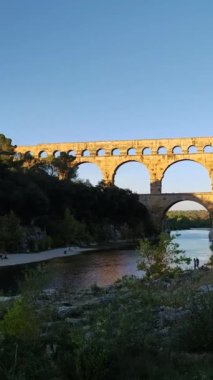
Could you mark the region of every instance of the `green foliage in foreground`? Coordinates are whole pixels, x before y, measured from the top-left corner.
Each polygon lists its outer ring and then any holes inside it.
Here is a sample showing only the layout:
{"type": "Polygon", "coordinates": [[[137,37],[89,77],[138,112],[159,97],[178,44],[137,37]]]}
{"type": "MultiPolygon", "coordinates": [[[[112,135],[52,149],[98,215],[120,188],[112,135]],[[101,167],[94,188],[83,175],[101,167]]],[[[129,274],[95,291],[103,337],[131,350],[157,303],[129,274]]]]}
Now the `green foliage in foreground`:
{"type": "Polygon", "coordinates": [[[213,372],[213,331],[212,327],[213,309],[213,294],[209,293],[199,293],[196,289],[201,283],[206,281],[205,275],[196,271],[189,274],[178,274],[172,279],[157,280],[151,281],[137,279],[133,277],[126,277],[116,283],[111,290],[93,287],[95,294],[104,299],[109,297],[109,302],[101,302],[95,306],[86,306],[78,324],[72,324],[59,318],[54,305],[46,304],[41,302],[42,298],[40,291],[43,285],[44,271],[36,272],[27,273],[26,285],[22,287],[22,296],[9,304],[5,311],[1,310],[2,320],[0,324],[0,380],[42,380],[46,379],[57,380],[121,380],[139,380],[143,379],[152,380],[190,380],[211,380],[213,372]],[[162,306],[168,310],[179,310],[180,306],[188,311],[183,318],[165,320],[163,326],[159,314],[162,306]]]}
{"type": "Polygon", "coordinates": [[[145,276],[148,278],[158,277],[163,275],[167,275],[181,270],[181,265],[185,263],[190,265],[191,259],[186,257],[183,251],[179,249],[179,245],[174,241],[176,236],[171,236],[167,234],[161,233],[157,241],[153,241],[147,238],[140,241],[139,255],[138,264],[138,269],[145,271],[145,276]]]}

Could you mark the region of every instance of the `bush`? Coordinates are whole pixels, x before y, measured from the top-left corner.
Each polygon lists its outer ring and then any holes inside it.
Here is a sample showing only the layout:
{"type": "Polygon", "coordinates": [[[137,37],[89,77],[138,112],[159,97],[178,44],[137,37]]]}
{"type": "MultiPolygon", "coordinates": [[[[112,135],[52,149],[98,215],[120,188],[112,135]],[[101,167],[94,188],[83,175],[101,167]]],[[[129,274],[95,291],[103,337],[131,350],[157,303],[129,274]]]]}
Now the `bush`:
{"type": "Polygon", "coordinates": [[[176,237],[161,233],[157,241],[152,241],[146,238],[146,239],[140,241],[140,248],[138,264],[138,270],[145,270],[145,276],[148,278],[158,277],[163,275],[167,275],[173,272],[181,269],[181,264],[185,263],[188,264],[190,263],[191,259],[186,257],[183,251],[179,249],[179,245],[173,241],[176,237]]]}
{"type": "Polygon", "coordinates": [[[212,323],[213,319],[213,292],[207,292],[209,293],[200,294],[194,297],[191,302],[188,308],[190,312],[189,316],[178,325],[173,332],[173,346],[179,349],[189,352],[213,352],[213,327],[212,323]]]}

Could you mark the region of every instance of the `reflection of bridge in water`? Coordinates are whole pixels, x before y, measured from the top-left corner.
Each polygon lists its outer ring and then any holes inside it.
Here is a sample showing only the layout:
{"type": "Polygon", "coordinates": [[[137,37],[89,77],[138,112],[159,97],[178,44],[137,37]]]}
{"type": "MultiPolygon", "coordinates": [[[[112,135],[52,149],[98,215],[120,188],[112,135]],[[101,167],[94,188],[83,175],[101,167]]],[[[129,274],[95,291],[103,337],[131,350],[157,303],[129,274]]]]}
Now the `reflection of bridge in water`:
{"type": "Polygon", "coordinates": [[[75,157],[75,160],[69,165],[74,167],[87,163],[92,163],[98,166],[102,174],[103,182],[107,185],[113,184],[117,170],[124,164],[128,162],[137,162],[141,163],[147,168],[150,178],[150,194],[140,194],[140,200],[148,210],[157,228],[161,227],[163,218],[167,210],[173,205],[181,201],[189,200],[197,202],[206,207],[213,219],[213,137],[201,137],[199,138],[183,138],[167,139],[139,140],[84,142],[56,143],[40,144],[33,146],[20,146],[16,148],[17,154],[23,155],[30,154],[35,157],[40,158],[48,156],[55,156],[60,155],[60,152],[66,152],[75,157]],[[164,175],[168,168],[174,164],[185,160],[195,162],[202,165],[207,171],[211,182],[211,191],[200,193],[173,193],[169,194],[161,192],[161,186],[164,175]]]}

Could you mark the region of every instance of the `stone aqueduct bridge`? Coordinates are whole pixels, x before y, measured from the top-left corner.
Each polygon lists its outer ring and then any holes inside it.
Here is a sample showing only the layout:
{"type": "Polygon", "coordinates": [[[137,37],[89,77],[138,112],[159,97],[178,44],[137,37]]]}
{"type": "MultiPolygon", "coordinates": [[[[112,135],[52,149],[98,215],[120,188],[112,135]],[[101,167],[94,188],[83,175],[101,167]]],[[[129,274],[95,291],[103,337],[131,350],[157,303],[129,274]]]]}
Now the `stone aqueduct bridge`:
{"type": "Polygon", "coordinates": [[[195,138],[186,138],[143,140],[107,141],[58,143],[39,144],[34,146],[18,146],[16,149],[17,153],[23,155],[31,153],[35,157],[43,157],[46,155],[54,156],[63,151],[75,156],[72,166],[78,166],[84,163],[93,163],[97,165],[101,171],[104,183],[107,185],[113,184],[116,172],[121,165],[128,162],[138,162],[144,164],[148,171],[150,176],[150,194],[140,194],[140,200],[147,208],[157,228],[161,228],[163,218],[167,210],[176,203],[183,200],[192,200],[197,202],[206,207],[213,219],[213,137],[197,137],[195,138]],[[176,162],[184,161],[186,160],[197,162],[207,169],[211,182],[211,191],[203,193],[161,193],[161,186],[162,180],[167,169],[176,162]]]}

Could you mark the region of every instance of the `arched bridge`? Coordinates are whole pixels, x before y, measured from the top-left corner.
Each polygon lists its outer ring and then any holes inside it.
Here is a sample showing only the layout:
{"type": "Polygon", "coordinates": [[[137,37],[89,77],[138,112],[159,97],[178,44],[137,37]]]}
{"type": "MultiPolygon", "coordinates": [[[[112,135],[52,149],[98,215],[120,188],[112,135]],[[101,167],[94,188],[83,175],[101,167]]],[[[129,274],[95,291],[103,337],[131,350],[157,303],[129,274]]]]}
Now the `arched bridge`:
{"type": "Polygon", "coordinates": [[[78,166],[84,163],[93,163],[97,165],[101,171],[103,180],[106,185],[113,184],[116,172],[121,165],[128,162],[136,162],[143,163],[146,167],[150,176],[150,194],[140,195],[140,201],[146,206],[150,213],[157,228],[160,228],[162,219],[169,207],[178,202],[184,200],[193,200],[205,206],[213,218],[213,137],[196,137],[192,138],[155,139],[137,140],[113,141],[79,142],[40,144],[32,146],[19,146],[16,148],[17,154],[23,155],[30,154],[35,157],[55,156],[60,154],[60,152],[66,152],[75,157],[72,166],[78,166]],[[169,167],[175,163],[187,160],[197,162],[207,169],[211,182],[211,191],[206,193],[179,193],[165,194],[161,192],[161,186],[164,174],[169,167]]]}
{"type": "Polygon", "coordinates": [[[173,193],[151,194],[140,194],[139,197],[141,203],[146,206],[149,211],[152,221],[157,231],[160,231],[162,227],[163,221],[165,217],[166,212],[175,204],[181,201],[193,201],[198,203],[205,207],[209,212],[211,218],[213,223],[213,192],[197,192],[193,193],[173,193]]]}

